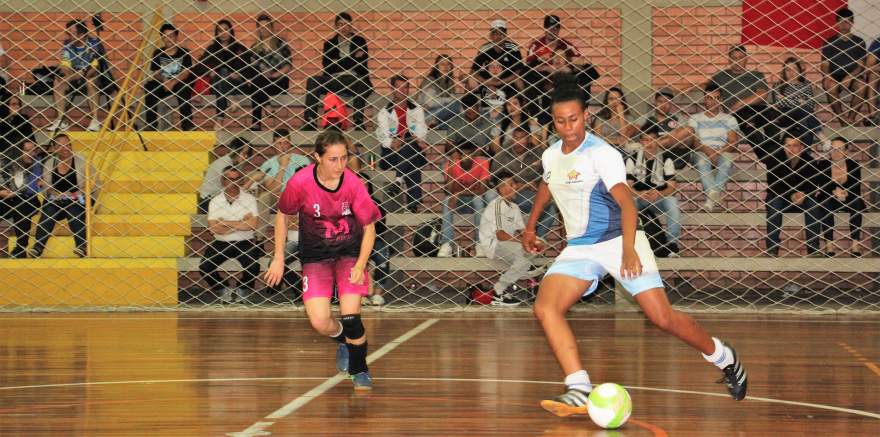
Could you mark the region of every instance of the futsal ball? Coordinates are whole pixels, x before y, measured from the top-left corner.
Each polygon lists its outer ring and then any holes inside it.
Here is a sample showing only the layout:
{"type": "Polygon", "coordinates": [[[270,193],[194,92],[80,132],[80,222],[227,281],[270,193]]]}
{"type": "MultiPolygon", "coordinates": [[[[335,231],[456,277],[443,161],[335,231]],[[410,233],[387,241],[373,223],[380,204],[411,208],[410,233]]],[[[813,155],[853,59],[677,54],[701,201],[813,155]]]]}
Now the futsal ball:
{"type": "Polygon", "coordinates": [[[599,426],[606,429],[615,429],[621,427],[628,419],[632,411],[632,404],[631,399],[627,391],[620,385],[613,383],[604,383],[594,388],[588,398],[588,413],[593,422],[599,426]]]}

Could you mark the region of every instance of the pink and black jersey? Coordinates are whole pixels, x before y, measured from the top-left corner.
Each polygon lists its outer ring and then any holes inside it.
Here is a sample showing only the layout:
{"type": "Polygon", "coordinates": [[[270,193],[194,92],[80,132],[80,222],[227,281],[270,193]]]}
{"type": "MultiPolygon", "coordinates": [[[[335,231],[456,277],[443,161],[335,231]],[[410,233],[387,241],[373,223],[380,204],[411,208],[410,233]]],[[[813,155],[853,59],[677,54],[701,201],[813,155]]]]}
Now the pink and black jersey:
{"type": "Polygon", "coordinates": [[[300,170],[288,181],[279,201],[279,210],[287,215],[299,214],[299,256],[302,263],[309,263],[345,257],[358,257],[363,236],[363,227],[376,222],[382,218],[380,211],[371,198],[364,184],[357,174],[347,168],[343,174],[338,187],[334,191],[323,186],[317,180],[316,165],[312,164],[300,170]]]}

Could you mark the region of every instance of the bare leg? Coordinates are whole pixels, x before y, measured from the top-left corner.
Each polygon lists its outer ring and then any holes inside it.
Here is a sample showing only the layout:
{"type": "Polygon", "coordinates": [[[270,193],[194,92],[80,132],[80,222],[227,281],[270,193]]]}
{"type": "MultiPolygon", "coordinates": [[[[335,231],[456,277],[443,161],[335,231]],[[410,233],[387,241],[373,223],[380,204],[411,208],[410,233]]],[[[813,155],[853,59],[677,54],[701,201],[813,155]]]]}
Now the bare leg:
{"type": "Polygon", "coordinates": [[[673,335],[705,355],[711,355],[715,350],[714,342],[704,328],[688,315],[672,308],[663,288],[655,288],[637,294],[635,298],[651,322],[660,329],[673,335]]]}
{"type": "Polygon", "coordinates": [[[568,375],[583,369],[576,341],[569,324],[565,317],[567,312],[580,298],[589,287],[591,282],[568,276],[551,274],[544,278],[541,283],[534,309],[535,316],[541,324],[548,342],[564,373],[568,375]]]}
{"type": "Polygon", "coordinates": [[[304,305],[311,325],[315,331],[324,336],[332,336],[338,333],[340,328],[339,322],[332,317],[330,307],[330,298],[316,297],[305,301],[304,305]]]}

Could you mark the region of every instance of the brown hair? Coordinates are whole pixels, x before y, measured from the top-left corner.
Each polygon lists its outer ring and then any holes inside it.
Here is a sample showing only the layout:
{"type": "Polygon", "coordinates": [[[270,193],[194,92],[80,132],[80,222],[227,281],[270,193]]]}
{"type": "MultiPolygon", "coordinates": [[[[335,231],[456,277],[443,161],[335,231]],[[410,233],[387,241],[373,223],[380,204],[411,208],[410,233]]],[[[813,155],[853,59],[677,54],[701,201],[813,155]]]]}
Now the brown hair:
{"type": "Polygon", "coordinates": [[[315,140],[315,153],[320,156],[323,156],[328,146],[340,144],[345,146],[347,152],[353,149],[353,144],[349,138],[340,131],[335,129],[329,129],[320,133],[315,140]]]}

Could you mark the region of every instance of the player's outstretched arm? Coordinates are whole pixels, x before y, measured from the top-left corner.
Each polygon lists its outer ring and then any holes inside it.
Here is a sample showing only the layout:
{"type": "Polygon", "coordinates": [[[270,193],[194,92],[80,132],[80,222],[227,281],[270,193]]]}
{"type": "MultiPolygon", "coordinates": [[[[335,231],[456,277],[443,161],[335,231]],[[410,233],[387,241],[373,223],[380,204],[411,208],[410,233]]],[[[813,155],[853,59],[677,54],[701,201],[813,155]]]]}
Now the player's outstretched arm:
{"type": "Polygon", "coordinates": [[[621,209],[621,229],[623,240],[623,257],[620,275],[625,278],[635,278],[642,274],[642,266],[638,256],[635,250],[635,237],[638,217],[636,207],[632,197],[632,193],[629,187],[626,183],[618,183],[608,191],[621,209]]]}
{"type": "Polygon", "coordinates": [[[283,276],[285,264],[285,253],[286,239],[288,227],[287,220],[287,215],[280,211],[276,211],[276,217],[274,231],[274,241],[275,241],[273,258],[269,267],[264,276],[265,281],[271,288],[280,283],[283,276]]]}
{"type": "Polygon", "coordinates": [[[551,195],[547,183],[542,181],[539,185],[532,210],[527,223],[523,232],[522,245],[524,249],[527,253],[538,253],[543,249],[539,243],[536,236],[536,227],[541,214],[551,199],[551,195]]]}

